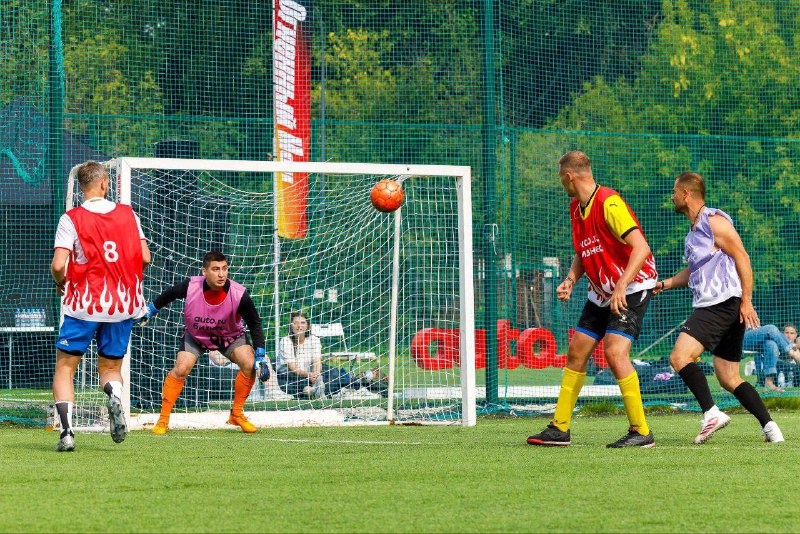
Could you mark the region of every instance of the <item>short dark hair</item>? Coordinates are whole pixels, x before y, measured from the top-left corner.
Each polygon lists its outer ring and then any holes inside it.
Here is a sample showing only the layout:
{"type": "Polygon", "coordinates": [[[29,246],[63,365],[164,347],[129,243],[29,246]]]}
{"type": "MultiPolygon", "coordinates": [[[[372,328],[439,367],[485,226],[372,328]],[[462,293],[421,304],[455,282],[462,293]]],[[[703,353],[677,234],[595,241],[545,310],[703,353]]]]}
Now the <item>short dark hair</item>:
{"type": "Polygon", "coordinates": [[[227,257],[222,253],[218,251],[209,251],[203,258],[203,268],[208,268],[211,262],[216,262],[223,261],[227,263],[227,257]]]}
{"type": "Polygon", "coordinates": [[[575,150],[565,153],[559,160],[559,168],[564,170],[584,172],[591,171],[591,162],[588,156],[582,151],[575,150]]]}
{"type": "Polygon", "coordinates": [[[697,195],[702,199],[705,200],[705,195],[706,189],[705,182],[701,175],[694,172],[688,171],[682,173],[678,176],[676,181],[685,189],[697,195]]]}
{"type": "Polygon", "coordinates": [[[108,172],[103,165],[95,161],[87,161],[77,167],[76,173],[80,189],[83,191],[87,189],[97,182],[105,178],[108,178],[108,172]]]}

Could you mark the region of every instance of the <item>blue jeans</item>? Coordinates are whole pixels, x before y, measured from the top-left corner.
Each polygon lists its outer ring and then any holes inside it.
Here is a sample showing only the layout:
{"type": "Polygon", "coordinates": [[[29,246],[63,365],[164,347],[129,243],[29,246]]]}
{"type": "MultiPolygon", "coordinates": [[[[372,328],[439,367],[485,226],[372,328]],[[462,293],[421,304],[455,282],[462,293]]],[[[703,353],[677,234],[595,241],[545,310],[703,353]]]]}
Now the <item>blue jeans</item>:
{"type": "MultiPolygon", "coordinates": [[[[345,387],[349,387],[353,384],[360,386],[360,382],[351,375],[343,370],[323,364],[321,373],[325,386],[325,394],[329,396],[334,394],[345,387]]],[[[299,375],[290,371],[283,373],[278,373],[277,377],[280,388],[289,395],[296,396],[302,393],[304,387],[310,385],[307,377],[299,375]]]]}
{"type": "Polygon", "coordinates": [[[773,377],[777,375],[777,365],[779,357],[781,353],[788,353],[793,347],[777,326],[773,325],[766,325],[754,329],[746,330],[743,341],[743,350],[747,350],[756,352],[755,359],[756,371],[759,376],[773,377]]]}

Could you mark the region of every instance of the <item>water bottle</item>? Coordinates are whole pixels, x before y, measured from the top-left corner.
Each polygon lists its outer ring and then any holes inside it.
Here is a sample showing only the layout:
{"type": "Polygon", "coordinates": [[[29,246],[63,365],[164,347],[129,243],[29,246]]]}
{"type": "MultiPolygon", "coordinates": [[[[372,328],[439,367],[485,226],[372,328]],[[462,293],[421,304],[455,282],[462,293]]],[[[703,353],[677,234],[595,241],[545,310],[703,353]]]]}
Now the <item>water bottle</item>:
{"type": "Polygon", "coordinates": [[[31,320],[32,318],[31,309],[25,309],[23,315],[23,326],[27,328],[31,326],[31,320]]]}
{"type": "Polygon", "coordinates": [[[15,309],[15,327],[17,327],[18,328],[22,326],[22,312],[20,308],[15,309]]]}

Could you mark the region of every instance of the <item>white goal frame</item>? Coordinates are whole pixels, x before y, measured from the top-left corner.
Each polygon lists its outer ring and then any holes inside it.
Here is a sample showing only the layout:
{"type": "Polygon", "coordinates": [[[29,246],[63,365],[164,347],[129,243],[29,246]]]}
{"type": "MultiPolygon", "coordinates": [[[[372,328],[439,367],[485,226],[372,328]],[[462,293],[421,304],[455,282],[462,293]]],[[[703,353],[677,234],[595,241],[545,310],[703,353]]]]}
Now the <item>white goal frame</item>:
{"type": "MultiPolygon", "coordinates": [[[[116,169],[118,202],[130,205],[132,197],[132,177],[134,169],[180,170],[234,172],[284,173],[365,174],[405,177],[439,176],[455,178],[458,203],[459,286],[461,422],[462,426],[475,426],[476,419],[475,350],[471,170],[468,166],[375,164],[359,163],[211,160],[196,159],[122,157],[104,163],[107,167],[116,169]]],[[[402,207],[394,211],[394,251],[393,255],[389,345],[389,395],[387,401],[387,420],[368,424],[395,424],[393,409],[395,396],[394,385],[399,277],[400,232],[402,216],[402,207]]],[[[337,417],[326,414],[327,410],[316,410],[303,416],[304,409],[288,412],[248,412],[248,416],[257,426],[295,426],[299,424],[341,424],[337,417]]],[[[146,428],[153,423],[158,414],[149,414],[131,417],[130,379],[131,381],[130,348],[123,362],[123,401],[126,417],[132,429],[146,428]]],[[[173,421],[185,416],[188,427],[205,427],[204,422],[195,420],[206,414],[173,414],[173,421]]],[[[67,211],[74,206],[74,181],[71,173],[66,196],[67,211]]]]}

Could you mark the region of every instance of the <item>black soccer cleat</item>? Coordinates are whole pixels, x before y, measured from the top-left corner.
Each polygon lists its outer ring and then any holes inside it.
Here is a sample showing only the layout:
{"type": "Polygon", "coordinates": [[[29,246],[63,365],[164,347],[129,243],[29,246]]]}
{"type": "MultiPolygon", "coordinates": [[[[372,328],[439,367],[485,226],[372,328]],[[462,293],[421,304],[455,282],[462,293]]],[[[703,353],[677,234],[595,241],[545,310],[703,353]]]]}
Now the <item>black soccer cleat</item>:
{"type": "Polygon", "coordinates": [[[122,404],[119,398],[114,395],[110,395],[107,406],[108,410],[111,436],[113,441],[116,443],[120,443],[124,441],[127,433],[127,427],[124,415],[122,404]]]}
{"type": "Polygon", "coordinates": [[[549,446],[570,446],[570,431],[568,430],[565,432],[561,430],[551,422],[542,432],[528,437],[526,441],[528,445],[549,446]]]}
{"type": "Polygon", "coordinates": [[[652,431],[645,435],[640,434],[632,427],[628,429],[628,433],[616,441],[607,445],[607,448],[639,447],[644,448],[654,448],[655,443],[652,431]]]}

